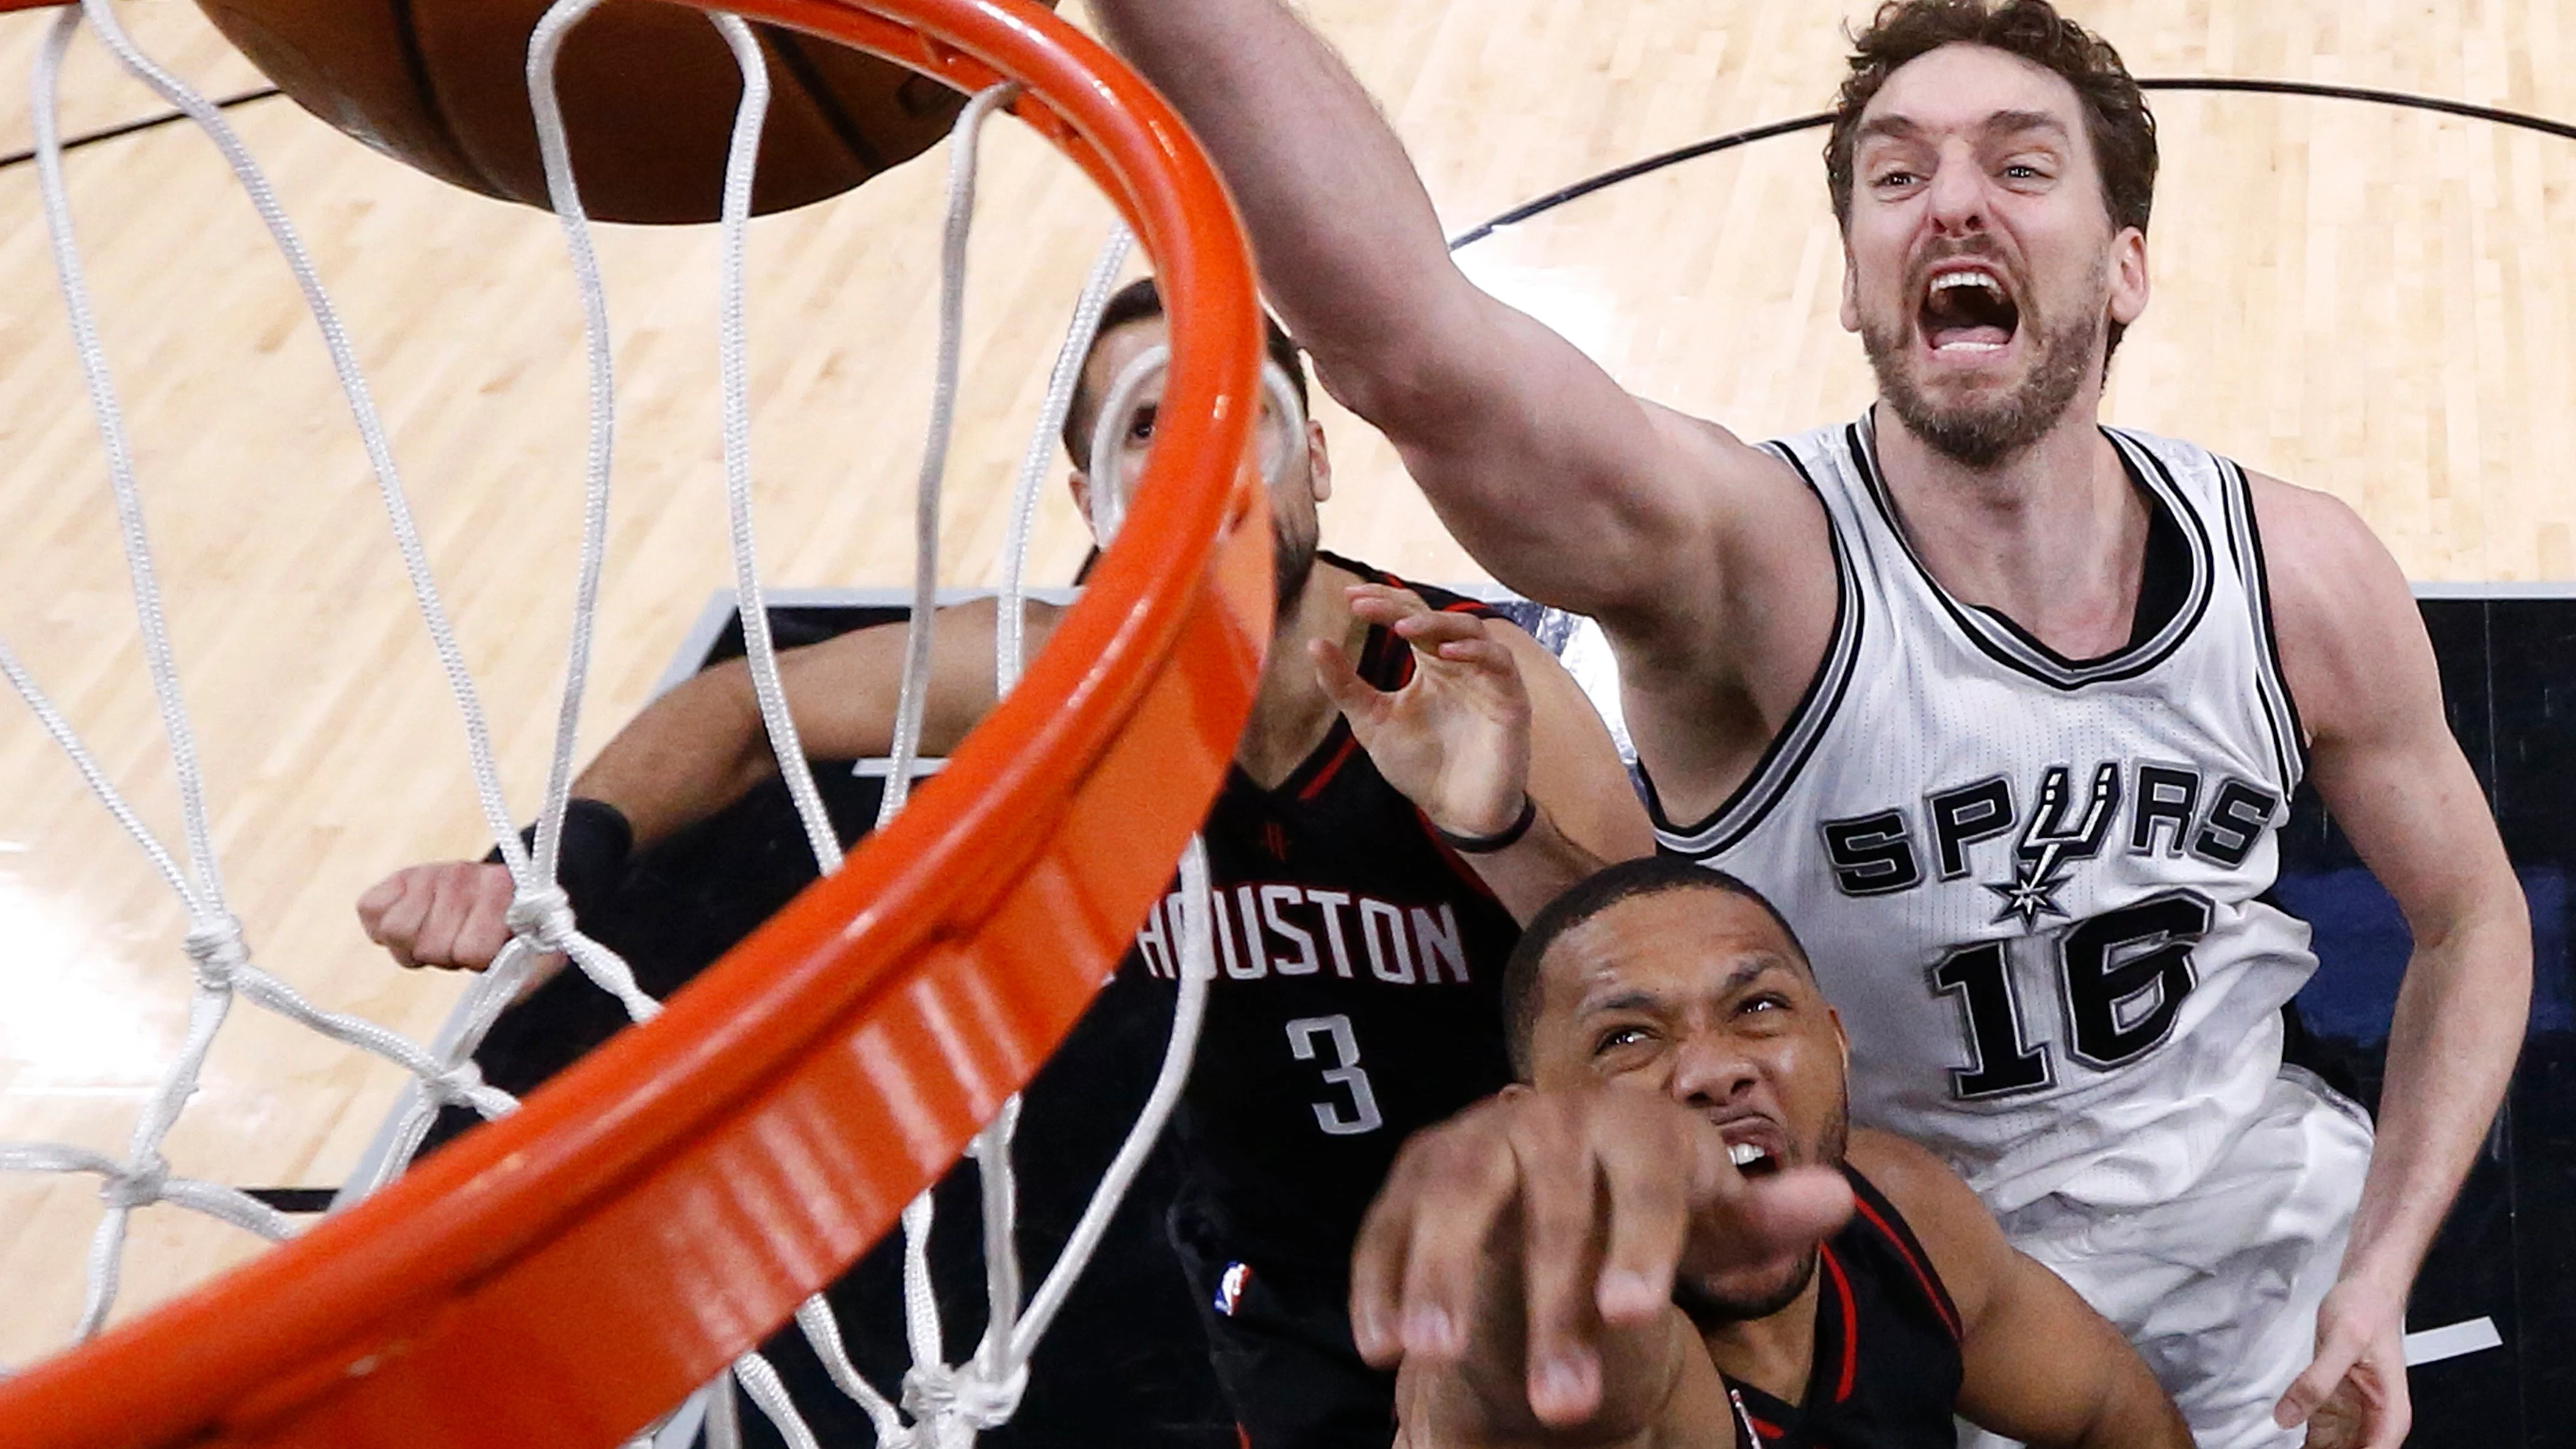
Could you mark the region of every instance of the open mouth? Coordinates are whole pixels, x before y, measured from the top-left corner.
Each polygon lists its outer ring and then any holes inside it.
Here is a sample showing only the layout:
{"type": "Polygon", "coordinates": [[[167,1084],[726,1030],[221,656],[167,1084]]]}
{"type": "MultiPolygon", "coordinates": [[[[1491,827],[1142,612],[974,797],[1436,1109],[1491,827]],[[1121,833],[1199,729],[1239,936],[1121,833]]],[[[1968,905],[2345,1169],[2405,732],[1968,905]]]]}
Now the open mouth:
{"type": "Polygon", "coordinates": [[[1973,354],[2000,352],[2009,345],[2018,329],[2019,308],[2001,277],[1979,265],[1949,267],[1935,272],[1928,281],[1919,316],[1920,330],[1932,352],[1973,354]]]}
{"type": "Polygon", "coordinates": [[[1739,1173],[1749,1178],[1775,1174],[1785,1167],[1788,1144],[1776,1125],[1760,1117],[1741,1117],[1720,1126],[1727,1143],[1730,1160],[1739,1173]]]}

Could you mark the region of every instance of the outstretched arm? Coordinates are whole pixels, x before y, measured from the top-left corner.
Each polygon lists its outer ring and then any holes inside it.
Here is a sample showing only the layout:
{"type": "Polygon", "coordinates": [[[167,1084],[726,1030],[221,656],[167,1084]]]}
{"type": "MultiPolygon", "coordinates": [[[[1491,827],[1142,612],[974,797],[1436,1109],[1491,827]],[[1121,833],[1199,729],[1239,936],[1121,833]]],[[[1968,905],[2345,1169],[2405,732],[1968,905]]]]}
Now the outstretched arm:
{"type": "MultiPolygon", "coordinates": [[[[618,733],[573,783],[574,797],[612,807],[630,838],[582,846],[569,831],[565,884],[579,875],[615,874],[627,849],[650,845],[724,809],[778,772],[777,762],[756,702],[747,665],[736,661],[704,671],[665,693],[618,733]],[[615,861],[573,863],[570,851],[613,852],[615,861]]],[[[362,927],[402,965],[484,969],[496,957],[511,934],[504,918],[515,889],[506,867],[481,862],[453,861],[408,866],[375,885],[357,902],[362,927]]],[[[806,754],[823,758],[870,758],[890,750],[906,642],[902,625],[862,630],[779,655],[781,681],[806,754]]],[[[925,701],[923,751],[935,755],[952,748],[992,706],[995,604],[981,601],[941,611],[934,625],[933,668],[925,701]]],[[[1030,623],[1036,639],[1053,623],[1052,607],[1032,605],[1030,623]]]]}
{"type": "Polygon", "coordinates": [[[2011,1247],[1990,1213],[1956,1175],[1922,1148],[1882,1133],[1861,1133],[1851,1142],[1850,1161],[1896,1205],[1921,1242],[1959,1314],[1962,1379],[1956,1412],[1968,1421],[2043,1449],[2191,1449],[2188,1426],[2130,1344],[2053,1272],[2011,1247]]]}
{"type": "MultiPolygon", "coordinates": [[[[655,700],[609,742],[575,781],[574,794],[615,806],[632,825],[637,848],[648,846],[722,810],[779,772],[777,759],[758,708],[747,663],[736,659],[703,671],[655,700]]],[[[805,754],[824,759],[871,758],[890,752],[907,634],[900,623],[850,632],[779,656],[780,679],[805,754]]],[[[994,703],[994,602],[981,600],[938,611],[933,628],[932,667],[925,701],[922,750],[935,757],[954,747],[994,703]]],[[[1038,641],[1054,611],[1046,605],[1030,606],[1038,641]]]]}
{"type": "Polygon", "coordinates": [[[1331,47],[1275,0],[1095,0],[1092,9],[1115,44],[1178,108],[1216,158],[1250,230],[1267,288],[1332,394],[1388,435],[1452,532],[1502,581],[1527,596],[1598,617],[1618,635],[1647,638],[1710,616],[1721,601],[1729,518],[1753,507],[1822,553],[1824,519],[1785,468],[1714,427],[1636,400],[1562,337],[1476,288],[1451,261],[1431,202],[1396,136],[1331,47]]]}
{"type": "Polygon", "coordinates": [[[1717,1127],[1657,1092],[1616,1085],[1540,1093],[1516,1086],[1407,1142],[1364,1222],[1353,1253],[1352,1302],[1355,1342],[1371,1363],[1399,1366],[1400,1441],[1409,1446],[1727,1445],[1733,1438],[1721,1382],[1696,1332],[1670,1300],[1675,1276],[1686,1257],[1696,1272],[1780,1264],[1813,1247],[1851,1213],[1851,1194],[1837,1173],[1805,1167],[1750,1181],[1736,1171],[1717,1127]]]}
{"type": "Polygon", "coordinates": [[[1523,630],[1468,614],[1435,612],[1409,591],[1361,584],[1348,591],[1354,612],[1402,637],[1415,651],[1416,671],[1400,690],[1380,692],[1360,677],[1342,649],[1326,639],[1309,643],[1319,677],[1383,776],[1415,802],[1434,827],[1451,837],[1510,841],[1496,849],[1460,851],[1504,906],[1525,924],[1562,890],[1607,864],[1652,852],[1651,830],[1604,723],[1563,666],[1523,630]]]}
{"type": "Polygon", "coordinates": [[[2328,496],[2258,478],[2255,493],[2287,683],[2311,737],[2309,773],[2324,804],[2402,911],[2415,943],[2395,1008],[2375,1147],[2338,1281],[2321,1308],[2317,1358],[2282,1401],[2276,1419],[2303,1423],[2334,1395],[2366,1414],[2370,1449],[2397,1449],[2411,1421],[2401,1341],[2411,1283],[2502,1101],[2528,1021],[2532,955],[2529,910],[2479,787],[2446,722],[2434,656],[2416,607],[2397,564],[2350,509],[2328,496]]]}

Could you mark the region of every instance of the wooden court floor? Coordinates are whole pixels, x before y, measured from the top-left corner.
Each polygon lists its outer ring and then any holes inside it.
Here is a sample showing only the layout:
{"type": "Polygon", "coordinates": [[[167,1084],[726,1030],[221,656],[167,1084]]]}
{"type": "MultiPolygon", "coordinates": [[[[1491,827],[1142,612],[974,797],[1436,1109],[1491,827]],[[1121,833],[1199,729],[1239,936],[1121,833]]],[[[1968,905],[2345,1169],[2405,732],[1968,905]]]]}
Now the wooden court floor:
{"type": "MultiPolygon", "coordinates": [[[[237,911],[259,960],[320,1003],[426,1035],[455,987],[394,970],[356,932],[350,901],[391,867],[481,851],[458,725],[414,614],[357,443],[292,289],[208,145],[176,127],[84,149],[70,163],[73,201],[132,428],[237,911]]],[[[2421,581],[2575,579],[2576,142],[2415,110],[2279,96],[2161,96],[2166,174],[2151,242],[2156,298],[2119,358],[2110,418],[2195,439],[2355,503],[2421,581]]],[[[565,635],[583,432],[577,312],[551,219],[453,191],[386,161],[280,101],[233,112],[310,241],[358,339],[495,725],[516,810],[534,808],[565,635]]],[[[1706,136],[1820,110],[1832,93],[1849,0],[1315,0],[1308,8],[1385,103],[1454,231],[1591,173],[1706,136]]],[[[1762,435],[1852,415],[1869,396],[1860,349],[1833,324],[1839,259],[1811,132],[1688,164],[1576,203],[1461,254],[1479,281],[1562,328],[1637,391],[1762,435]]],[[[910,484],[927,408],[940,176],[929,161],[756,231],[755,398],[764,574],[783,584],[889,584],[909,572],[910,484]]],[[[0,1135],[119,1151],[180,1038],[189,986],[177,906],[21,709],[0,706],[0,1135]]],[[[178,827],[92,428],[55,296],[31,166],[0,169],[0,630],[168,838],[178,827]]],[[[619,230],[606,239],[623,395],[616,523],[585,749],[631,712],[726,569],[716,420],[711,236],[619,230]]],[[[2146,75],[2255,77],[2380,87],[2576,121],[2576,4],[2566,0],[2069,0],[2146,75]]],[[[1109,216],[1073,171],[1005,124],[990,139],[942,572],[970,586],[998,577],[1003,495],[1063,319],[1109,216]]],[[[335,1183],[392,1101],[395,1072],[240,1008],[169,1151],[178,1171],[250,1185],[335,1183]]],[[[97,1202],[87,1182],[0,1181],[0,1363],[22,1363],[65,1340],[97,1202]]],[[[1370,433],[1327,408],[1339,472],[1326,543],[1427,579],[1478,579],[1370,433]]],[[[251,1250],[239,1235],[158,1209],[140,1217],[124,1302],[138,1308],[251,1250]]],[[[174,68],[219,95],[259,83],[181,0],[132,0],[127,24],[174,68]]],[[[75,134],[161,109],[84,40],[66,85],[66,129],[75,134]]],[[[0,16],[0,155],[27,144],[26,75],[45,17],[0,16]]],[[[1034,557],[1037,578],[1068,577],[1084,545],[1071,507],[1051,499],[1034,557]]]]}

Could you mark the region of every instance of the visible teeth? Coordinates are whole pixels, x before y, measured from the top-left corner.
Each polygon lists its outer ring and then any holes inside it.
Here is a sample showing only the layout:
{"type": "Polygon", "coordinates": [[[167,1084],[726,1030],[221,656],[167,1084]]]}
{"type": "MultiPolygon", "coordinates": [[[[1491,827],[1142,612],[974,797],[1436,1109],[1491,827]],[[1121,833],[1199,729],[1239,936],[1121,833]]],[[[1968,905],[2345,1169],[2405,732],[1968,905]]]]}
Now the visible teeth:
{"type": "Polygon", "coordinates": [[[1930,290],[1937,292],[1966,287],[1980,287],[2001,296],[2002,290],[1999,284],[1992,278],[1983,273],[1970,271],[1958,271],[1944,274],[1934,279],[1930,290]]]}
{"type": "Polygon", "coordinates": [[[1740,1168],[1767,1155],[1763,1148],[1750,1143],[1730,1144],[1729,1154],[1732,1164],[1740,1168]]]}
{"type": "Polygon", "coordinates": [[[1940,344],[1934,349],[1939,352],[1964,351],[1984,353],[2004,351],[2003,344],[1967,341],[1951,341],[1940,344]]]}

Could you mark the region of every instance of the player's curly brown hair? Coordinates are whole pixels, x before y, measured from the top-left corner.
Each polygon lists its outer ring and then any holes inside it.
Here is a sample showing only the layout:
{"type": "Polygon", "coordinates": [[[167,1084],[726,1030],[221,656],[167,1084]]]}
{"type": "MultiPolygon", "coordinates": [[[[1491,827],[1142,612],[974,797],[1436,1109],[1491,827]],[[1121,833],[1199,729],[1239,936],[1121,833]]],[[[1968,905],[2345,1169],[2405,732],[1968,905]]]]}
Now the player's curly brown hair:
{"type": "Polygon", "coordinates": [[[1947,44],[1982,44],[2026,59],[2067,80],[2079,98],[2096,159],[2104,197],[2114,227],[2147,229],[2159,161],[2155,124],[2141,91],[2112,46],[2040,0],[1886,0],[1867,29],[1854,38],[1848,74],[1840,90],[1825,151],[1828,185],[1837,222],[1847,229],[1851,214],[1856,136],[1864,110],[1891,74],[1911,61],[1947,44]]]}

